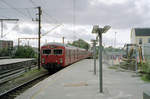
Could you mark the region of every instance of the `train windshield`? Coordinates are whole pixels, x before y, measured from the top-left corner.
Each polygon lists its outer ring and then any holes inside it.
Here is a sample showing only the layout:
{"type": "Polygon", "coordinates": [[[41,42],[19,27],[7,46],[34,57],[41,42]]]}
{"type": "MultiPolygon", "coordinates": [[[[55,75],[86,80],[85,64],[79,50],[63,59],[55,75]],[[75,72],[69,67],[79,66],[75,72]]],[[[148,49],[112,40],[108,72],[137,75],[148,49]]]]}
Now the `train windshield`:
{"type": "Polygon", "coordinates": [[[54,49],[54,55],[61,55],[62,53],[62,49],[54,49]]]}
{"type": "Polygon", "coordinates": [[[43,54],[51,54],[51,49],[44,49],[43,52],[43,54]]]}

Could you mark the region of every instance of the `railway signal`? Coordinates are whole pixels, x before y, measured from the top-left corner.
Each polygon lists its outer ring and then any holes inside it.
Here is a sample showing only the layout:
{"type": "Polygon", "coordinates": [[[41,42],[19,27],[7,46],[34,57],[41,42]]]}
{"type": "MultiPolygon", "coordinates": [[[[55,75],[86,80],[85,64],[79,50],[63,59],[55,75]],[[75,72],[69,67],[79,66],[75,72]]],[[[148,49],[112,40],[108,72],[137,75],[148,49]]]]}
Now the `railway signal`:
{"type": "Polygon", "coordinates": [[[103,91],[103,79],[102,76],[103,78],[102,73],[103,75],[102,70],[102,33],[105,33],[112,27],[108,26],[104,26],[104,28],[99,28],[99,25],[94,25],[92,31],[92,33],[94,33],[98,34],[99,42],[99,81],[100,93],[104,92],[103,91]]]}

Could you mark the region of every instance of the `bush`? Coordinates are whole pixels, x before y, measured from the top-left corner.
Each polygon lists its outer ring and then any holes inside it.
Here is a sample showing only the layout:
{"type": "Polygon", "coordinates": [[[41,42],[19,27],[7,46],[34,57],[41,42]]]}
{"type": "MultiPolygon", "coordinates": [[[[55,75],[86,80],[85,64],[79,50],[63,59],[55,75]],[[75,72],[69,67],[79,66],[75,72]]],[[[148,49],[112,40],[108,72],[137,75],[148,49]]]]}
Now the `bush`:
{"type": "Polygon", "coordinates": [[[36,53],[32,47],[24,46],[19,46],[19,49],[18,47],[14,54],[14,58],[36,58],[36,53]]]}
{"type": "Polygon", "coordinates": [[[141,65],[142,67],[142,71],[145,73],[150,74],[150,65],[147,61],[146,63],[142,63],[141,65]]]}
{"type": "Polygon", "coordinates": [[[7,56],[9,56],[11,54],[11,50],[10,50],[7,48],[2,48],[4,49],[0,49],[0,57],[7,56]]]}
{"type": "Polygon", "coordinates": [[[150,81],[150,65],[147,61],[146,63],[142,63],[141,65],[142,67],[142,71],[144,72],[144,76],[143,74],[142,78],[145,82],[146,81],[150,81]]]}

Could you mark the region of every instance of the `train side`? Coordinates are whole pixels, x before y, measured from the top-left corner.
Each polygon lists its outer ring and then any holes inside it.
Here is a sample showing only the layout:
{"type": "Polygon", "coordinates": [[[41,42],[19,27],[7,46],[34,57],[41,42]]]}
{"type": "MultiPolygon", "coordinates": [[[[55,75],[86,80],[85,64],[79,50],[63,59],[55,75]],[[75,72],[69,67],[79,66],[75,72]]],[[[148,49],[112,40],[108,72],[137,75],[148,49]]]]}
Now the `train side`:
{"type": "Polygon", "coordinates": [[[59,43],[50,43],[43,45],[41,48],[41,65],[46,69],[50,71],[52,70],[52,71],[57,69],[60,68],[65,67],[69,65],[82,59],[87,58],[91,56],[91,53],[88,51],[87,51],[84,49],[79,48],[71,46],[66,45],[59,43]]]}

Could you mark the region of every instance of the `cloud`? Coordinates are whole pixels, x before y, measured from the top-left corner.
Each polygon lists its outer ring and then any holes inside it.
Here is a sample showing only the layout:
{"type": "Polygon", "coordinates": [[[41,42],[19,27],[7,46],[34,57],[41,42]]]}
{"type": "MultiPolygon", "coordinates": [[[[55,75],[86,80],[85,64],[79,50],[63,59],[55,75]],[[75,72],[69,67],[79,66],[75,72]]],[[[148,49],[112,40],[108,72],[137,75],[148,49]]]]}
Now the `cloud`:
{"type": "Polygon", "coordinates": [[[65,39],[69,40],[73,41],[71,40],[76,40],[80,38],[85,40],[88,41],[89,41],[96,36],[92,35],[90,31],[92,30],[89,31],[89,26],[77,26],[73,27],[73,26],[69,24],[65,24],[65,25],[51,32],[46,35],[48,37],[60,38],[61,39],[63,37],[65,37],[65,39]],[[74,29],[76,30],[73,30],[74,29]]]}
{"type": "Polygon", "coordinates": [[[17,32],[28,35],[31,34],[36,36],[37,30],[37,24],[31,24],[34,23],[30,20],[37,18],[38,9],[32,8],[36,6],[41,6],[42,8],[42,24],[49,24],[49,26],[43,25],[42,29],[42,33],[44,33],[49,30],[54,26],[51,25],[63,23],[66,26],[59,28],[61,29],[58,28],[52,32],[48,34],[48,36],[59,39],[63,36],[67,38],[65,39],[72,40],[76,40],[77,38],[81,38],[88,41],[94,37],[91,33],[92,25],[97,24],[99,24],[101,28],[102,27],[108,24],[112,26],[112,30],[106,33],[110,35],[104,35],[104,40],[106,37],[106,42],[112,40],[110,39],[114,39],[112,35],[114,32],[118,32],[118,42],[123,39],[123,41],[128,42],[129,42],[130,34],[130,29],[133,27],[148,27],[150,23],[149,16],[150,18],[150,1],[146,0],[117,0],[119,1],[113,0],[60,0],[8,0],[4,2],[4,0],[0,0],[0,8],[1,6],[0,13],[1,13],[0,18],[6,16],[4,17],[13,18],[18,18],[25,23],[28,21],[29,25],[23,24],[19,25],[20,29],[17,32]],[[75,28],[75,32],[73,31],[75,28]],[[14,9],[17,8],[19,9],[14,9]],[[26,8],[28,9],[23,9],[26,8]]]}
{"type": "MultiPolygon", "coordinates": [[[[149,8],[150,10],[150,1],[144,0],[119,0],[120,1],[112,0],[107,1],[103,0],[51,0],[53,1],[47,0],[32,0],[37,6],[41,6],[43,11],[43,20],[41,21],[54,23],[56,22],[55,18],[56,19],[65,24],[72,24],[75,16],[75,23],[78,25],[89,25],[98,24],[102,25],[109,24],[114,28],[128,28],[134,26],[147,26],[150,21],[148,21],[148,17],[150,17],[149,8]]],[[[27,11],[27,9],[18,9],[18,11],[14,10],[16,9],[11,9],[10,13],[5,13],[5,15],[9,15],[10,16],[16,14],[17,18],[19,16],[24,19],[30,17],[31,16],[35,18],[37,16],[35,16],[37,11],[36,9],[27,11]],[[24,13],[23,15],[21,14],[24,13]]],[[[31,0],[25,0],[20,2],[19,0],[11,0],[7,2],[17,8],[18,7],[23,7],[27,8],[29,7],[33,7],[33,4],[29,1],[31,0]]],[[[1,10],[3,14],[7,10],[1,10]]],[[[6,8],[6,5],[2,5],[6,8]]]]}

